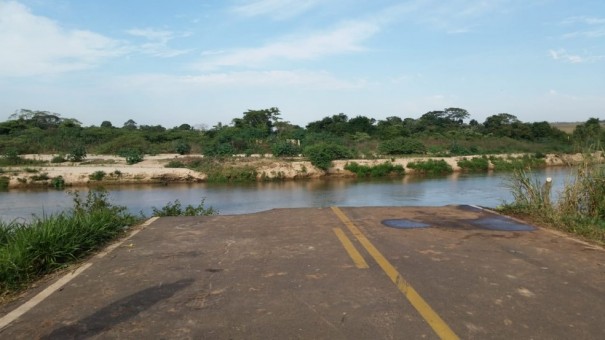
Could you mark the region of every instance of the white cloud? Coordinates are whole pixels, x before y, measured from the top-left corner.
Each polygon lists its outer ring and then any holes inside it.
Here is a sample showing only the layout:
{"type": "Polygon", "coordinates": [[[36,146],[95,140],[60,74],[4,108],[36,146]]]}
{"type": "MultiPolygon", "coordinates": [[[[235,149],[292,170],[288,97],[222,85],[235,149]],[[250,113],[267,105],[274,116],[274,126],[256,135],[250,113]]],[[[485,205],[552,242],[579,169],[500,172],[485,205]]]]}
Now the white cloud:
{"type": "Polygon", "coordinates": [[[331,31],[321,32],[305,37],[294,37],[257,48],[239,49],[202,60],[196,67],[203,70],[212,70],[217,68],[238,66],[255,67],[261,66],[267,62],[278,59],[293,60],[311,60],[323,56],[363,51],[364,47],[360,44],[380,30],[377,25],[367,22],[348,22],[331,31]]]}
{"type": "Polygon", "coordinates": [[[563,38],[567,39],[580,37],[587,38],[596,38],[605,37],[605,18],[594,17],[580,16],[572,17],[566,19],[561,22],[562,25],[569,25],[578,26],[582,29],[576,31],[564,34],[563,38]]]}
{"type": "Polygon", "coordinates": [[[233,7],[233,11],[241,15],[250,17],[264,15],[268,15],[276,19],[286,19],[297,15],[307,11],[316,5],[320,1],[316,0],[255,0],[242,5],[233,7]]]}
{"type": "Polygon", "coordinates": [[[142,53],[160,57],[173,57],[188,53],[191,50],[181,50],[170,48],[167,44],[172,40],[181,37],[186,37],[190,35],[189,33],[181,33],[179,34],[171,31],[163,30],[158,30],[151,28],[146,28],[142,29],[138,28],[134,28],[125,32],[135,37],[140,37],[145,39],[149,42],[139,45],[135,49],[142,53]]]}
{"type": "Polygon", "coordinates": [[[574,64],[596,62],[605,59],[605,56],[595,55],[587,55],[583,56],[575,54],[570,54],[564,49],[559,49],[557,50],[549,50],[549,53],[552,59],[566,62],[574,64]]]}
{"type": "Polygon", "coordinates": [[[147,91],[163,93],[175,91],[180,92],[197,91],[201,88],[215,89],[223,86],[231,88],[238,87],[279,87],[290,86],[300,88],[334,90],[359,89],[367,85],[366,80],[345,80],[339,79],[327,72],[322,71],[288,70],[273,70],[271,71],[253,71],[213,73],[198,75],[177,76],[164,74],[137,75],[120,78],[117,86],[140,89],[147,91]]]}
{"type": "Polygon", "coordinates": [[[124,46],[118,41],[93,32],[82,30],[65,29],[55,22],[45,17],[34,15],[26,6],[14,1],[0,1],[0,55],[0,75],[9,76],[31,76],[49,74],[55,74],[92,68],[109,58],[115,57],[126,53],[124,46]]]}

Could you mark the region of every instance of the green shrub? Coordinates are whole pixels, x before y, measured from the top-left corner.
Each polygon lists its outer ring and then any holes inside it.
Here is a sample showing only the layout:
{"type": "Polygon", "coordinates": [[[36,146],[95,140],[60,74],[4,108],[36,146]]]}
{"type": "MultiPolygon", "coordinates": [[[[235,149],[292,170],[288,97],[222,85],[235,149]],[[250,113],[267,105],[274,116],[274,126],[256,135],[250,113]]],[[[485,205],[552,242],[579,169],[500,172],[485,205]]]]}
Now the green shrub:
{"type": "Polygon", "coordinates": [[[130,149],[125,151],[120,155],[125,158],[126,162],[128,165],[132,165],[140,162],[144,160],[144,155],[139,151],[134,149],[130,149]]]}
{"type": "Polygon", "coordinates": [[[405,169],[400,165],[393,165],[392,163],[388,162],[372,166],[362,165],[355,162],[352,162],[345,165],[344,169],[350,171],[354,173],[359,177],[374,177],[401,176],[405,174],[405,169]]]}
{"type": "Polygon", "coordinates": [[[32,181],[45,181],[50,179],[50,176],[49,178],[48,173],[41,173],[37,175],[35,175],[30,177],[32,181]]]}
{"type": "Polygon", "coordinates": [[[184,155],[190,153],[191,149],[191,146],[187,142],[183,140],[180,140],[175,143],[175,147],[174,148],[177,153],[181,155],[184,155]]]}
{"type": "Polygon", "coordinates": [[[51,179],[51,185],[56,189],[63,189],[65,186],[65,181],[63,177],[62,176],[58,176],[51,179]]]}
{"type": "Polygon", "coordinates": [[[333,160],[342,159],[348,159],[353,157],[353,152],[345,147],[337,144],[320,143],[320,144],[313,145],[308,147],[304,149],[304,154],[309,160],[313,165],[323,170],[326,170],[331,167],[333,160]]]}
{"type": "Polygon", "coordinates": [[[27,173],[38,173],[39,171],[39,169],[32,168],[26,167],[27,168],[23,168],[23,171],[27,173]]]}
{"type": "Polygon", "coordinates": [[[272,145],[272,152],[274,156],[279,157],[294,157],[299,155],[302,151],[300,147],[296,144],[292,143],[288,141],[278,141],[272,145]]]}
{"type": "Polygon", "coordinates": [[[542,168],[546,166],[546,160],[533,157],[526,155],[519,157],[512,157],[504,158],[492,156],[490,160],[494,166],[494,170],[499,171],[509,171],[523,169],[531,169],[542,168]]]}
{"type": "Polygon", "coordinates": [[[171,160],[164,166],[167,168],[185,168],[187,167],[184,162],[183,162],[179,160],[171,160]]]}
{"type": "Polygon", "coordinates": [[[487,171],[489,168],[489,160],[485,157],[475,157],[470,159],[464,158],[462,159],[457,162],[458,166],[463,170],[470,171],[487,171]]]}
{"type": "Polygon", "coordinates": [[[64,155],[56,155],[51,159],[51,163],[62,163],[67,161],[64,155]]]}
{"type": "Polygon", "coordinates": [[[432,175],[445,174],[452,173],[453,171],[452,167],[444,160],[438,160],[428,159],[430,160],[413,162],[408,163],[407,168],[414,169],[417,173],[424,174],[432,175]]]}
{"type": "Polygon", "coordinates": [[[7,190],[9,186],[10,178],[6,176],[0,176],[0,190],[7,190]]]}
{"type": "Polygon", "coordinates": [[[84,146],[80,145],[75,147],[71,150],[69,154],[66,155],[66,159],[72,162],[80,162],[86,158],[87,154],[86,155],[86,150],[84,146]]]}
{"type": "Polygon", "coordinates": [[[166,205],[159,209],[152,206],[153,216],[163,217],[168,216],[206,216],[215,215],[219,212],[211,207],[207,208],[205,206],[205,199],[202,199],[198,206],[188,205],[184,208],[178,199],[173,202],[168,202],[166,205]]]}
{"type": "Polygon", "coordinates": [[[394,139],[384,141],[380,144],[378,148],[379,152],[385,155],[392,155],[415,154],[426,154],[426,146],[418,139],[402,137],[399,137],[394,139]]]}
{"type": "Polygon", "coordinates": [[[101,170],[99,170],[89,175],[89,178],[90,180],[99,181],[103,180],[106,175],[106,172],[101,170]]]}
{"type": "Polygon", "coordinates": [[[216,167],[207,168],[206,172],[207,176],[207,181],[210,182],[220,183],[227,182],[251,182],[257,180],[257,172],[255,168],[250,166],[236,167],[218,166],[214,166],[216,167]]]}

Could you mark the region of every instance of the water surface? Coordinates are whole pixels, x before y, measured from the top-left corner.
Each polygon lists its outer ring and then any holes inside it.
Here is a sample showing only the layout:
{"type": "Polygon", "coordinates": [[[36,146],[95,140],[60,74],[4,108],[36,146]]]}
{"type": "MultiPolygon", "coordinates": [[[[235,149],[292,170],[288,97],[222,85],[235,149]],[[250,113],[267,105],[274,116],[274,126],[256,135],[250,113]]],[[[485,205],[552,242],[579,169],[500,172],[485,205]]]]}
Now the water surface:
{"type": "MultiPolygon", "coordinates": [[[[113,186],[107,188],[112,202],[119,205],[127,206],[132,213],[150,215],[153,207],[160,207],[171,201],[178,199],[184,204],[198,204],[202,198],[206,198],[206,205],[219,210],[220,214],[238,214],[256,212],[276,208],[346,206],[439,206],[451,204],[464,204],[494,207],[512,199],[508,188],[505,183],[510,173],[471,174],[457,173],[442,177],[430,178],[415,176],[408,176],[398,179],[374,180],[339,179],[328,179],[236,184],[211,184],[207,183],[159,185],[135,185],[113,186]]],[[[39,216],[58,212],[73,207],[73,198],[64,191],[58,191],[51,189],[37,190],[12,190],[0,193],[0,217],[6,221],[21,218],[29,219],[34,214],[39,216]]],[[[554,191],[563,184],[569,174],[569,168],[550,168],[535,172],[535,176],[542,181],[548,176],[554,179],[554,191]]],[[[82,193],[89,189],[79,188],[82,193]]]]}

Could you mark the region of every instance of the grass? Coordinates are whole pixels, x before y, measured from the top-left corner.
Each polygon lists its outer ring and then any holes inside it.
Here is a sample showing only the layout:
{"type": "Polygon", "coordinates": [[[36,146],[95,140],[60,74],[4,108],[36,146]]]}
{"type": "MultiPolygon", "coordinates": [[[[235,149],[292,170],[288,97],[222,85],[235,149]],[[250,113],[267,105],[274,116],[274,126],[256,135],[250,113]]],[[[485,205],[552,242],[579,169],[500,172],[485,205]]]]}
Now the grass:
{"type": "Polygon", "coordinates": [[[389,162],[378,164],[373,166],[361,165],[355,162],[352,162],[345,165],[344,169],[355,173],[357,177],[366,177],[375,178],[380,177],[399,176],[403,176],[405,173],[405,169],[400,165],[394,165],[389,162]]]}
{"type": "Polygon", "coordinates": [[[546,167],[546,162],[544,158],[526,155],[518,157],[512,157],[510,156],[505,158],[501,157],[491,156],[489,159],[494,166],[494,171],[512,171],[522,169],[533,169],[546,167]]]}
{"type": "Polygon", "coordinates": [[[164,167],[171,168],[188,168],[203,173],[207,175],[207,182],[216,183],[236,182],[236,183],[257,181],[258,173],[255,167],[250,165],[229,164],[221,158],[215,157],[185,157],[178,160],[171,160],[164,167]]]}
{"type": "Polygon", "coordinates": [[[29,283],[48,273],[66,266],[100,248],[109,241],[122,233],[130,225],[136,222],[136,218],[126,212],[125,207],[115,206],[110,203],[106,193],[102,191],[90,191],[86,197],[80,196],[77,192],[73,193],[74,207],[68,212],[36,218],[31,223],[22,223],[14,222],[10,223],[0,222],[0,297],[9,293],[23,288],[29,283]]]}
{"type": "MultiPolygon", "coordinates": [[[[7,223],[0,221],[0,299],[25,288],[30,283],[49,273],[65,267],[91,254],[122,234],[140,219],[128,213],[125,207],[112,205],[105,190],[92,190],[84,197],[77,192],[71,193],[74,207],[68,211],[54,215],[39,217],[35,217],[33,221],[21,223],[17,222],[7,223]]],[[[183,208],[180,201],[170,202],[161,208],[153,208],[153,216],[203,216],[219,214],[213,207],[205,207],[203,198],[198,206],[189,205],[183,208]]]]}
{"type": "Polygon", "coordinates": [[[415,162],[411,162],[407,164],[407,168],[414,169],[418,174],[433,175],[448,174],[453,172],[453,168],[444,160],[438,160],[431,159],[427,160],[419,161],[415,162]]]}
{"type": "Polygon", "coordinates": [[[458,166],[464,171],[478,172],[485,171],[489,170],[489,160],[485,157],[474,157],[470,159],[464,158],[457,162],[458,166]]]}
{"type": "Polygon", "coordinates": [[[153,215],[154,216],[162,217],[167,216],[204,216],[217,215],[218,211],[211,207],[205,207],[205,201],[203,198],[198,206],[188,205],[184,208],[178,199],[173,202],[169,202],[161,208],[152,207],[153,215]]]}
{"type": "Polygon", "coordinates": [[[566,182],[556,201],[552,201],[549,185],[541,183],[523,170],[515,170],[507,184],[514,198],[513,202],[499,207],[500,211],[529,218],[547,225],[597,242],[605,245],[605,166],[596,163],[587,156],[584,161],[575,171],[575,176],[566,182]]]}

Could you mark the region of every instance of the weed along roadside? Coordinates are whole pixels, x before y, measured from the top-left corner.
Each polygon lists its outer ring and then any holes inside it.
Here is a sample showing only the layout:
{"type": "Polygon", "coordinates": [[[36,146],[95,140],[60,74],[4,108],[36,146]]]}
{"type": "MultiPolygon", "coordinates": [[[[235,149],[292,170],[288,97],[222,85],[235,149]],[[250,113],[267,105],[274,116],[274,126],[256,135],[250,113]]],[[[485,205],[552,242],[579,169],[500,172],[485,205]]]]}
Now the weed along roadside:
{"type": "Polygon", "coordinates": [[[534,178],[522,169],[518,169],[513,172],[507,184],[514,198],[513,202],[501,206],[498,210],[504,213],[519,216],[555,229],[561,230],[601,244],[605,244],[605,168],[600,161],[590,157],[585,157],[583,162],[573,170],[573,177],[565,183],[562,190],[556,195],[551,191],[552,183],[548,180],[534,178]]]}
{"type": "MultiPolygon", "coordinates": [[[[90,190],[84,198],[79,192],[70,193],[73,197],[73,208],[68,211],[48,216],[36,217],[32,222],[22,223],[15,221],[8,223],[0,221],[0,300],[8,298],[42,277],[77,262],[102,248],[108,243],[121,236],[133,226],[142,221],[146,217],[130,215],[125,207],[113,205],[104,190],[90,190]]],[[[198,206],[187,205],[183,207],[177,199],[160,208],[153,208],[153,216],[205,216],[219,213],[211,207],[205,207],[203,199],[198,206]]]]}

